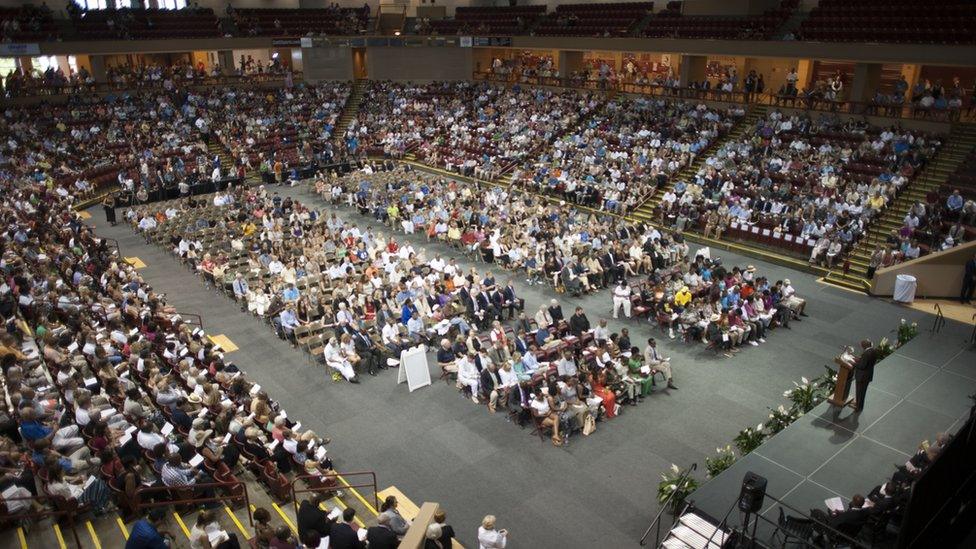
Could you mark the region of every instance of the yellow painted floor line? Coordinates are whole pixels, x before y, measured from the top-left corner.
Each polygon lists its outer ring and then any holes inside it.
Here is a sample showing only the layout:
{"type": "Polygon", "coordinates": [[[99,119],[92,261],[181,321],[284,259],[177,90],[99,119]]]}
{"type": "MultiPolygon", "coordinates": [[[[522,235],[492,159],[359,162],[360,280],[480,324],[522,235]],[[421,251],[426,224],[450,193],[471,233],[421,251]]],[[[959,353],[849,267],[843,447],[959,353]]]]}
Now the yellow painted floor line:
{"type": "Polygon", "coordinates": [[[273,502],[272,501],[272,505],[275,510],[281,517],[286,524],[297,534],[297,528],[288,516],[282,510],[277,503],[273,502]]]}
{"type": "Polygon", "coordinates": [[[18,527],[17,530],[18,538],[20,543],[21,549],[28,549],[28,545],[27,545],[25,533],[22,527],[18,527]]]}
{"type": "Polygon", "coordinates": [[[137,269],[145,268],[147,266],[140,258],[136,257],[124,257],[125,261],[137,269]]]}
{"type": "Polygon", "coordinates": [[[53,528],[60,547],[62,549],[67,549],[60,527],[57,523],[53,523],[53,528]]]}
{"type": "Polygon", "coordinates": [[[125,540],[128,540],[129,534],[126,526],[121,517],[116,517],[117,524],[125,540]]]}
{"type": "Polygon", "coordinates": [[[102,546],[93,525],[90,521],[86,521],[86,526],[89,533],[92,539],[93,544],[96,549],[101,549],[102,546]]]}
{"type": "Polygon", "coordinates": [[[177,523],[180,527],[183,532],[188,539],[190,538],[190,532],[189,530],[178,513],[174,512],[173,511],[173,515],[177,523]]]}
{"type": "Polygon", "coordinates": [[[356,489],[351,487],[347,481],[340,475],[337,475],[339,480],[343,483],[362,504],[375,515],[378,517],[379,513],[372,504],[369,503],[356,489]]]}
{"type": "Polygon", "coordinates": [[[231,509],[226,506],[225,505],[224,509],[226,513],[231,519],[237,527],[242,534],[245,540],[247,540],[251,537],[243,525],[238,519],[231,509]]]}
{"type": "Polygon", "coordinates": [[[233,352],[239,349],[228,337],[222,334],[211,336],[207,336],[211,341],[221,347],[225,353],[233,352]]]}

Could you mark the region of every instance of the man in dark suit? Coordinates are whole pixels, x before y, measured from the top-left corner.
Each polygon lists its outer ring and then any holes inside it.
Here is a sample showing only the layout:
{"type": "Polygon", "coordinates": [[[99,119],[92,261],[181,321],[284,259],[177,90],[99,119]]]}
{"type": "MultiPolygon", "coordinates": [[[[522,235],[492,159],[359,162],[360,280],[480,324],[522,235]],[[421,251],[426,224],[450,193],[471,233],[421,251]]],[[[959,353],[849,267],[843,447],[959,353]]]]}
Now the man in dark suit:
{"type": "Polygon", "coordinates": [[[322,536],[329,536],[333,525],[334,525],[334,520],[329,519],[327,513],[320,508],[321,503],[325,500],[324,495],[320,493],[315,493],[309,498],[302,502],[297,513],[297,525],[299,537],[303,539],[307,531],[312,530],[317,532],[322,536]]]}
{"type": "Polygon", "coordinates": [[[342,512],[343,521],[332,525],[330,535],[330,548],[335,549],[365,549],[366,545],[359,538],[356,531],[351,526],[355,516],[355,509],[351,508],[347,508],[342,512]]]}
{"type": "Polygon", "coordinates": [[[848,509],[837,513],[833,513],[830,518],[829,526],[852,538],[856,538],[863,527],[871,516],[870,510],[864,507],[865,498],[860,493],[853,496],[848,509]]]}
{"type": "Polygon", "coordinates": [[[515,318],[516,310],[522,310],[524,307],[524,300],[518,297],[515,288],[514,283],[510,278],[505,286],[501,291],[503,299],[503,307],[508,308],[509,314],[508,318],[511,319],[515,318]]]}
{"type": "Polygon", "coordinates": [[[869,383],[873,380],[874,367],[878,359],[878,352],[874,347],[870,340],[865,339],[861,341],[861,346],[863,350],[861,355],[856,361],[854,365],[854,377],[856,385],[856,411],[859,412],[863,411],[866,394],[869,383]]]}
{"type": "Polygon", "coordinates": [[[346,327],[349,333],[357,353],[362,359],[370,375],[376,375],[376,370],[386,368],[383,363],[382,354],[367,333],[351,327],[346,327]]]}
{"type": "Polygon", "coordinates": [[[376,518],[379,525],[367,528],[367,541],[370,549],[393,549],[399,546],[399,541],[395,533],[389,527],[389,515],[381,514],[376,518]]]}

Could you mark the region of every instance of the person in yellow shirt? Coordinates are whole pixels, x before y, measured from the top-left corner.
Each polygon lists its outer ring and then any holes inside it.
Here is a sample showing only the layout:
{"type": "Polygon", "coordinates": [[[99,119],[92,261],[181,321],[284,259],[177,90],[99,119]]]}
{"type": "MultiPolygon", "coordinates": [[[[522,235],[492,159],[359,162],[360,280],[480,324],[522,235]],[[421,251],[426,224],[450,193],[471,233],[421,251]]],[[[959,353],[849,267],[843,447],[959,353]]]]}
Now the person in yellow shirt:
{"type": "Polygon", "coordinates": [[[687,286],[683,286],[675,295],[674,300],[674,304],[678,307],[683,309],[692,300],[692,295],[687,286]]]}

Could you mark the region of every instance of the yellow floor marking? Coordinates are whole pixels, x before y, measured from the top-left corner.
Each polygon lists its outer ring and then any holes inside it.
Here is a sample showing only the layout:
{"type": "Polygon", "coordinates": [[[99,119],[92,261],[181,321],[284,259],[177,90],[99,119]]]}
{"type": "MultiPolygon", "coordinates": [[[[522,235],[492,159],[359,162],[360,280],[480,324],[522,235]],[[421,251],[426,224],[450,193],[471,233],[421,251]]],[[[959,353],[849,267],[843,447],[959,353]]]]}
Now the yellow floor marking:
{"type": "Polygon", "coordinates": [[[297,528],[287,515],[283,511],[276,502],[272,502],[272,506],[276,511],[282,518],[285,523],[297,534],[297,528]]]}
{"type": "Polygon", "coordinates": [[[62,549],[67,549],[60,527],[57,523],[53,523],[53,528],[60,547],[62,549]]]}
{"type": "Polygon", "coordinates": [[[378,517],[379,513],[355,488],[352,488],[349,484],[341,475],[337,475],[339,480],[343,483],[362,504],[375,515],[378,517]]]}
{"type": "Polygon", "coordinates": [[[178,513],[173,512],[173,516],[183,532],[188,539],[190,538],[190,532],[189,530],[178,513]]]}
{"type": "Polygon", "coordinates": [[[86,211],[77,212],[80,219],[86,220],[91,218],[92,217],[90,213],[86,211]]]}
{"type": "Polygon", "coordinates": [[[102,546],[94,528],[91,521],[86,521],[86,526],[89,533],[92,539],[95,549],[101,549],[102,546]]]}
{"type": "Polygon", "coordinates": [[[398,510],[406,520],[413,520],[419,512],[419,507],[398,489],[394,485],[378,492],[378,498],[383,501],[389,496],[394,496],[397,500],[398,506],[398,510]]]}
{"type": "MultiPolygon", "coordinates": [[[[348,506],[337,497],[333,499],[341,509],[345,510],[348,506]]],[[[355,523],[361,527],[365,527],[364,523],[361,520],[357,515],[353,517],[355,523]]]]}
{"type": "Polygon", "coordinates": [[[245,528],[232,511],[231,509],[225,506],[224,509],[227,514],[231,519],[240,531],[246,540],[250,539],[251,536],[248,533],[245,528]]]}
{"type": "Polygon", "coordinates": [[[116,517],[117,524],[125,540],[128,540],[129,534],[125,524],[120,517],[116,517]]]}
{"type": "Polygon", "coordinates": [[[25,533],[22,527],[18,527],[17,530],[18,538],[20,542],[21,549],[29,549],[26,541],[25,533]]]}
{"type": "Polygon", "coordinates": [[[125,257],[124,260],[131,265],[137,269],[145,268],[147,266],[142,260],[137,257],[125,257]]]}
{"type": "Polygon", "coordinates": [[[834,284],[826,280],[826,277],[821,277],[816,279],[816,282],[827,286],[845,291],[863,296],[868,295],[865,291],[857,290],[850,288],[834,284]]]}
{"type": "Polygon", "coordinates": [[[222,334],[212,336],[208,336],[211,341],[216,344],[220,346],[225,353],[233,352],[239,349],[228,337],[222,334]]]}

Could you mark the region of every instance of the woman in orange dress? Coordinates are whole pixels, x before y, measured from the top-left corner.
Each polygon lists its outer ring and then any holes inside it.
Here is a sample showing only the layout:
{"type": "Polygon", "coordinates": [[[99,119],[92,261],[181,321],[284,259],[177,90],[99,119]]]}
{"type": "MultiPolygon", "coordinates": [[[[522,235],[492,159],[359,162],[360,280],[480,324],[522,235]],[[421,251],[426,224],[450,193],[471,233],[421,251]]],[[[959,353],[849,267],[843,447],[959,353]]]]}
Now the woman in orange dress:
{"type": "Polygon", "coordinates": [[[605,418],[609,419],[616,416],[617,407],[615,393],[606,386],[606,372],[601,369],[596,375],[592,383],[593,393],[598,396],[603,400],[603,404],[605,411],[605,418]]]}

